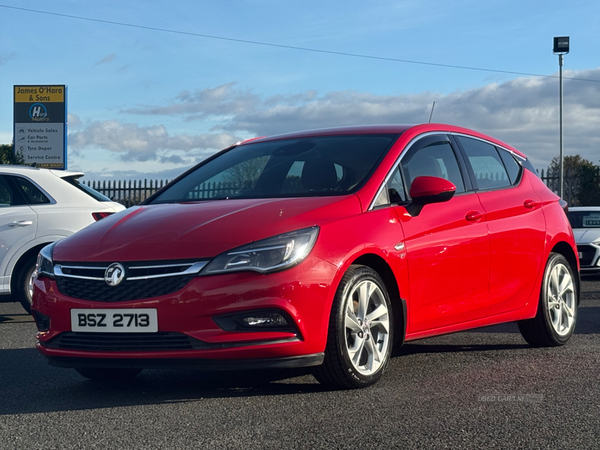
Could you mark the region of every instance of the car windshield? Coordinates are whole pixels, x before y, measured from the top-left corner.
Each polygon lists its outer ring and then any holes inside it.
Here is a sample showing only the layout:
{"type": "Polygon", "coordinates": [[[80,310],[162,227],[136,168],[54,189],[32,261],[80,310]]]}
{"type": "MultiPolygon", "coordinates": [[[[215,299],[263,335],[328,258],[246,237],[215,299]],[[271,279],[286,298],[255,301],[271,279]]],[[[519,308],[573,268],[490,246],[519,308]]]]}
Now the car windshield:
{"type": "Polygon", "coordinates": [[[600,228],[600,211],[569,211],[568,215],[572,228],[600,228]]]}
{"type": "Polygon", "coordinates": [[[151,204],[226,199],[322,196],[341,195],[356,191],[364,183],[396,139],[398,134],[325,136],[252,143],[235,147],[200,165],[186,176],[169,186],[152,200],[151,204]]]}

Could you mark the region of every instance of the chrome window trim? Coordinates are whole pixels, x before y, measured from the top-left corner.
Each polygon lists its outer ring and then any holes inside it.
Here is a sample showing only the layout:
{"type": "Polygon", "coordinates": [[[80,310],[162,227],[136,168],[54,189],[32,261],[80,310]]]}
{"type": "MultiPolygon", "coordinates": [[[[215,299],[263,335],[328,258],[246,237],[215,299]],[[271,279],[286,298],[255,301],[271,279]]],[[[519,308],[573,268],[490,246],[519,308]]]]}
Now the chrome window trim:
{"type": "MultiPolygon", "coordinates": [[[[196,274],[202,270],[207,265],[209,260],[192,263],[172,264],[165,264],[138,266],[131,266],[126,268],[127,272],[138,270],[155,269],[159,268],[180,267],[190,266],[186,270],[179,272],[162,274],[128,277],[123,281],[132,280],[130,281],[161,278],[196,274]]],[[[104,281],[104,277],[92,277],[80,275],[75,275],[65,274],[62,270],[63,268],[83,270],[106,270],[108,266],[80,266],[55,264],[54,269],[54,275],[60,277],[80,279],[100,281],[104,281]]]]}
{"type": "Polygon", "coordinates": [[[454,136],[460,136],[478,140],[501,149],[508,152],[519,160],[524,161],[527,159],[511,150],[488,140],[467,134],[458,132],[452,132],[437,131],[433,132],[429,132],[416,136],[410,141],[392,166],[372,200],[367,211],[373,210],[376,208],[380,208],[385,205],[375,206],[375,202],[390,179],[394,171],[398,166],[403,158],[409,151],[412,146],[420,139],[435,135],[454,136]]]}
{"type": "MultiPolygon", "coordinates": [[[[508,152],[514,157],[515,157],[517,162],[521,167],[520,177],[516,180],[520,182],[515,184],[511,183],[507,186],[500,186],[491,188],[483,189],[477,189],[476,192],[488,192],[503,189],[511,189],[517,187],[517,184],[519,184],[522,179],[522,171],[525,169],[521,163],[527,160],[513,151],[503,146],[499,145],[487,140],[466,134],[462,133],[458,133],[448,133],[454,136],[462,136],[468,138],[474,139],[508,152]]],[[[509,178],[508,178],[510,183],[510,176],[509,178]]],[[[500,158],[502,158],[500,154],[500,158]]]]}
{"type": "Polygon", "coordinates": [[[477,140],[488,144],[497,147],[510,153],[515,157],[522,161],[524,161],[527,159],[511,150],[503,146],[497,144],[491,141],[486,140],[481,138],[469,135],[464,133],[454,132],[450,132],[445,134],[456,136],[460,136],[477,140]]]}

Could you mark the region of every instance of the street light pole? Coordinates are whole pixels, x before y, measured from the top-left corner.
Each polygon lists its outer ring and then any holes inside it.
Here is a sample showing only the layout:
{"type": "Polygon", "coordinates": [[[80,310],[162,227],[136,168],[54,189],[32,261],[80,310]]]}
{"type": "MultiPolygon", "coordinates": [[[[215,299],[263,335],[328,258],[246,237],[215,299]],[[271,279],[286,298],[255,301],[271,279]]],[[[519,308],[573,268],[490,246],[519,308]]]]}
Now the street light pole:
{"type": "Polygon", "coordinates": [[[559,168],[560,172],[559,183],[560,184],[559,191],[559,195],[562,199],[564,196],[564,169],[563,146],[563,80],[562,76],[563,70],[563,54],[559,54],[559,122],[559,155],[560,163],[559,168]]]}
{"type": "Polygon", "coordinates": [[[564,170],[563,147],[563,79],[562,75],[563,71],[563,55],[569,53],[569,36],[564,37],[554,37],[554,42],[553,53],[558,54],[559,60],[559,173],[559,195],[562,199],[564,195],[564,170]]]}

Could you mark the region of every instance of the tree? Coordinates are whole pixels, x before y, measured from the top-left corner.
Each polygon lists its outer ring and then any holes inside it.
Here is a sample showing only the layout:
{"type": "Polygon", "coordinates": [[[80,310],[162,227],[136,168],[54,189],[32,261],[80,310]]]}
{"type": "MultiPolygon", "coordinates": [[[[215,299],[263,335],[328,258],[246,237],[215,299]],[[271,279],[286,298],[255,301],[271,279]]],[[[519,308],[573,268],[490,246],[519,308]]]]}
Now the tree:
{"type": "Polygon", "coordinates": [[[226,170],[223,176],[223,181],[237,187],[245,189],[251,189],[254,185],[263,171],[267,162],[268,162],[269,158],[268,156],[262,156],[248,160],[247,160],[232,167],[226,170]]]}
{"type": "Polygon", "coordinates": [[[600,167],[596,166],[588,167],[590,166],[585,166],[580,169],[579,193],[577,197],[580,206],[600,206],[600,167]]]}
{"type": "Polygon", "coordinates": [[[24,159],[22,154],[14,155],[13,150],[13,144],[0,144],[0,164],[9,164],[20,165],[24,164],[24,159]]]}
{"type": "MultiPolygon", "coordinates": [[[[564,171],[564,192],[563,197],[572,205],[581,203],[580,195],[584,197],[586,202],[595,197],[595,191],[599,189],[598,182],[594,185],[594,173],[597,173],[599,167],[594,165],[592,162],[578,155],[569,155],[564,157],[563,163],[564,171]],[[581,184],[585,178],[585,185],[581,184]]],[[[555,177],[548,186],[555,192],[559,192],[559,176],[560,172],[559,161],[559,157],[555,156],[552,160],[548,168],[548,177],[555,177]]]]}

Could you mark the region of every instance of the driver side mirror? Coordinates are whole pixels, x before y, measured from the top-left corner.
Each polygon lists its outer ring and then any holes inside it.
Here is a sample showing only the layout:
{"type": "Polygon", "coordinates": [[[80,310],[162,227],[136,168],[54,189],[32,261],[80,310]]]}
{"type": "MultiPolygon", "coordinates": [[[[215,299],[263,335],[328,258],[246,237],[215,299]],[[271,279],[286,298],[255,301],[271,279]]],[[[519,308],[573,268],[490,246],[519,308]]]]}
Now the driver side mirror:
{"type": "Polygon", "coordinates": [[[409,194],[412,200],[411,204],[406,208],[411,216],[418,216],[425,205],[433,203],[439,203],[449,201],[453,196],[456,190],[456,186],[448,180],[439,177],[423,176],[419,176],[412,181],[409,194]]]}

